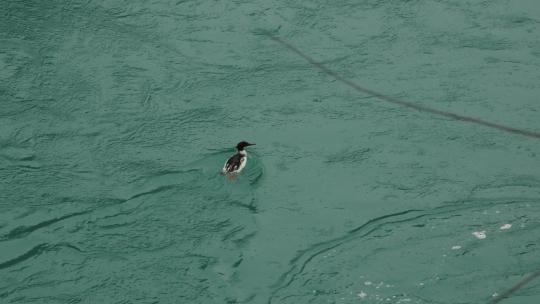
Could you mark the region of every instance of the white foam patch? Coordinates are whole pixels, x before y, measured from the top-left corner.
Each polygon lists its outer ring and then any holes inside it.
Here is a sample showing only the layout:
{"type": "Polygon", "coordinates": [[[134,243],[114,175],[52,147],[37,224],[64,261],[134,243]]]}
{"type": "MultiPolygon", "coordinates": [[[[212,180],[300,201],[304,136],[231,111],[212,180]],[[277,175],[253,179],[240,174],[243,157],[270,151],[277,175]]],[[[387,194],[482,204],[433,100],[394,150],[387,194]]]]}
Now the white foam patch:
{"type": "Polygon", "coordinates": [[[461,246],[457,245],[453,246],[450,248],[453,250],[458,250],[462,248],[461,246]]]}
{"type": "Polygon", "coordinates": [[[367,295],[368,294],[362,291],[356,295],[361,299],[364,299],[367,295]]]}
{"type": "Polygon", "coordinates": [[[505,224],[501,226],[500,229],[501,230],[506,230],[511,228],[513,226],[510,224],[505,224]]]}
{"type": "Polygon", "coordinates": [[[485,239],[487,237],[485,231],[476,231],[471,234],[476,237],[478,239],[485,239]]]}

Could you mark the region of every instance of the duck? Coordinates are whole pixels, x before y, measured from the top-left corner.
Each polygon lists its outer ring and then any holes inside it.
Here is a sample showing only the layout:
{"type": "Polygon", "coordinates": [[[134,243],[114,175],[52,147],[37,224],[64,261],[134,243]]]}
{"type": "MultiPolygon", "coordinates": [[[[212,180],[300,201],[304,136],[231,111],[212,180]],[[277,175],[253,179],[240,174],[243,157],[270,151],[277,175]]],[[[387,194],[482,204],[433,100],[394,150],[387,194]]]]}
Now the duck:
{"type": "Polygon", "coordinates": [[[225,163],[222,170],[222,174],[233,174],[237,175],[244,169],[247,163],[247,152],[245,149],[246,147],[255,145],[254,143],[250,143],[245,141],[240,141],[236,146],[237,153],[230,157],[225,163]]]}

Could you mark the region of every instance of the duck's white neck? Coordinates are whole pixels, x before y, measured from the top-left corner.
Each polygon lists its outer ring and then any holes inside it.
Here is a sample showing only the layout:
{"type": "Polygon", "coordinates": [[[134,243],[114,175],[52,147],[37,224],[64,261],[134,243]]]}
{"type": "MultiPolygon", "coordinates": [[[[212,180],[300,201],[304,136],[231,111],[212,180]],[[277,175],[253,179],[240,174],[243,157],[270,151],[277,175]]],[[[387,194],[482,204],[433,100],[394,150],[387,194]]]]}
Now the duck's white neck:
{"type": "Polygon", "coordinates": [[[247,156],[247,152],[244,150],[239,150],[238,153],[244,156],[247,156]]]}

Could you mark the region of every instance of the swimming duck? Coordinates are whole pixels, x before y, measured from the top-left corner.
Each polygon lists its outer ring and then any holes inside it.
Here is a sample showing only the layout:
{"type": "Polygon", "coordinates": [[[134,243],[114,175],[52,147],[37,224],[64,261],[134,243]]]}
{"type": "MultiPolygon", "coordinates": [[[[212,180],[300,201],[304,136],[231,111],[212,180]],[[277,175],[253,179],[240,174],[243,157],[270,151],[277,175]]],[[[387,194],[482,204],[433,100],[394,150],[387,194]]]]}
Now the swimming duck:
{"type": "Polygon", "coordinates": [[[256,145],[245,141],[241,141],[236,145],[237,153],[229,158],[224,165],[222,170],[222,174],[237,174],[241,172],[245,168],[247,161],[247,153],[245,149],[246,147],[256,145]]]}

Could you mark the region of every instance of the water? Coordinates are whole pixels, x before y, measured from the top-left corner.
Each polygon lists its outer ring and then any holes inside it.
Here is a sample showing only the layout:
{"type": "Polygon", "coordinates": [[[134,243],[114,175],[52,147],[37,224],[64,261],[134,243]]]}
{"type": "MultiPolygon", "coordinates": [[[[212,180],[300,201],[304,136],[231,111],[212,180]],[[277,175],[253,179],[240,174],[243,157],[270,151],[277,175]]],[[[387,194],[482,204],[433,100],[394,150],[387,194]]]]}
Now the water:
{"type": "MultiPolygon", "coordinates": [[[[284,39],[347,78],[366,87],[422,105],[532,131],[539,132],[540,5],[535,1],[201,1],[3,1],[0,27],[0,303],[486,303],[540,267],[539,249],[540,233],[540,140],[410,110],[362,95],[310,65],[305,60],[260,33],[264,30],[284,39]],[[239,140],[254,141],[246,171],[232,183],[217,173],[239,140]]],[[[540,280],[534,280],[501,303],[539,303],[540,280]]]]}

